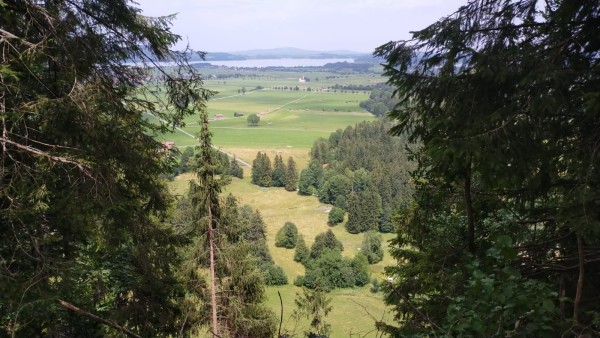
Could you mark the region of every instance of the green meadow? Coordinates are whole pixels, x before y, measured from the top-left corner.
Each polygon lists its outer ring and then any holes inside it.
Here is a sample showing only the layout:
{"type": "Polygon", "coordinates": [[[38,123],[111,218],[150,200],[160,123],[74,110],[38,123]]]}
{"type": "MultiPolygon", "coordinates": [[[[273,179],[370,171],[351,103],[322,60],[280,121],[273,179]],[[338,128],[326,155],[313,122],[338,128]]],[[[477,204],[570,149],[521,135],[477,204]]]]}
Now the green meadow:
{"type": "MultiPolygon", "coordinates": [[[[286,159],[290,156],[294,158],[300,170],[308,164],[310,149],[315,140],[321,137],[327,138],[333,132],[361,122],[375,120],[374,116],[359,107],[360,101],[368,99],[369,92],[316,91],[316,89],[337,84],[370,84],[383,81],[380,77],[369,75],[356,75],[343,77],[319,73],[319,81],[314,81],[316,74],[303,74],[314,80],[308,83],[299,83],[300,72],[255,72],[259,74],[254,78],[215,80],[205,80],[205,87],[220,92],[209,100],[207,108],[211,120],[210,126],[214,145],[251,164],[258,151],[265,152],[272,159],[277,153],[286,159]],[[247,124],[247,115],[262,114],[259,126],[252,127],[247,124]],[[299,86],[298,90],[279,90],[272,87],[287,86],[299,86]],[[234,112],[243,113],[243,117],[234,117],[234,112]],[[216,114],[224,115],[222,119],[213,119],[216,114]]],[[[304,266],[293,261],[294,250],[274,247],[275,234],[286,221],[294,222],[310,247],[317,234],[330,228],[327,224],[329,206],[320,203],[316,197],[299,195],[280,188],[263,188],[250,184],[250,168],[244,167],[244,180],[234,178],[223,194],[231,193],[238,198],[240,204],[248,204],[261,212],[267,228],[267,237],[271,253],[276,263],[284,269],[290,284],[282,287],[267,287],[267,305],[279,315],[281,309],[278,291],[281,295],[283,304],[283,328],[288,332],[301,333],[308,329],[308,319],[303,319],[297,322],[289,317],[295,308],[294,302],[295,294],[301,290],[293,285],[294,279],[304,273],[304,266]]],[[[352,335],[363,337],[375,337],[375,321],[391,317],[384,304],[381,294],[374,294],[369,291],[370,285],[362,288],[340,289],[331,292],[333,309],[326,321],[332,325],[332,337],[348,337],[352,335]]],[[[351,257],[360,250],[362,235],[349,234],[342,224],[331,228],[344,245],[344,255],[351,257]]],[[[180,148],[195,145],[197,141],[179,130],[162,137],[166,140],[175,141],[180,148]]],[[[372,278],[385,280],[384,267],[394,263],[387,253],[382,262],[371,266],[372,278]]],[[[185,174],[178,177],[170,184],[176,194],[184,194],[192,174],[185,174]]],[[[199,130],[198,117],[187,118],[182,129],[194,136],[199,130]]],[[[384,245],[391,238],[392,234],[384,234],[384,245]]]]}

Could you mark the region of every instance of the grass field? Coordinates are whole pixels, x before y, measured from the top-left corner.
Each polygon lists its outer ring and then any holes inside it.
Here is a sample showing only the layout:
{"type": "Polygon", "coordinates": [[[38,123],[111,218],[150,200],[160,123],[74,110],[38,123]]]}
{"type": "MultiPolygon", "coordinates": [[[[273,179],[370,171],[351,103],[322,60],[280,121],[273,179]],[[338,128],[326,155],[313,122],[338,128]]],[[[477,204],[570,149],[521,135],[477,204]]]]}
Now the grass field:
{"type": "MultiPolygon", "coordinates": [[[[213,143],[218,147],[249,163],[253,161],[258,151],[266,152],[272,160],[277,153],[285,159],[293,157],[300,171],[307,165],[312,144],[319,137],[328,137],[332,132],[360,122],[374,120],[373,116],[359,108],[359,102],[368,98],[368,93],[319,92],[302,90],[286,91],[268,89],[249,91],[257,86],[269,87],[282,85],[317,88],[317,82],[298,84],[299,73],[280,73],[270,76],[258,76],[255,80],[245,79],[210,80],[205,83],[208,88],[220,91],[208,102],[209,115],[223,114],[225,119],[210,121],[210,127],[213,135],[213,143]],[[258,127],[248,127],[246,120],[247,114],[265,112],[258,127]],[[244,117],[234,118],[233,112],[245,113],[244,117]],[[247,89],[246,95],[237,92],[243,87],[247,89]]],[[[250,184],[250,168],[244,167],[244,180],[234,178],[223,194],[234,194],[241,204],[247,204],[260,211],[266,225],[269,248],[276,264],[282,267],[288,277],[290,284],[282,287],[267,287],[267,305],[279,315],[280,307],[278,291],[281,293],[284,311],[284,327],[286,331],[300,333],[308,329],[308,320],[304,319],[297,323],[289,318],[294,308],[295,293],[301,290],[292,284],[296,277],[304,274],[304,266],[293,261],[294,250],[274,247],[275,234],[287,221],[294,222],[310,247],[316,235],[330,228],[327,224],[327,205],[320,203],[316,197],[299,195],[280,188],[263,188],[250,184]]],[[[375,337],[374,323],[383,317],[390,318],[380,294],[374,294],[366,287],[335,290],[328,295],[332,298],[333,310],[325,320],[332,325],[333,332],[331,337],[375,337]]],[[[349,234],[342,225],[331,228],[344,245],[343,255],[352,258],[361,246],[362,235],[349,234]]],[[[318,85],[347,84],[361,84],[381,82],[381,78],[369,76],[349,76],[320,81],[318,85]]],[[[383,267],[394,263],[387,252],[387,240],[393,236],[385,233],[386,256],[382,262],[371,266],[372,278],[384,279],[383,267]]],[[[178,147],[195,146],[196,141],[188,135],[178,131],[164,136],[165,140],[175,141],[178,147]]],[[[177,177],[170,185],[175,194],[184,194],[192,175],[185,174],[177,177]]],[[[184,130],[192,134],[199,132],[197,117],[186,119],[184,130]]],[[[323,79],[328,75],[320,74],[323,79]]]]}
{"type": "MultiPolygon", "coordinates": [[[[311,196],[302,196],[292,192],[288,192],[281,188],[261,188],[251,184],[247,174],[243,180],[233,179],[231,184],[225,188],[224,194],[231,193],[236,196],[241,204],[247,204],[260,211],[266,225],[268,245],[276,264],[282,267],[288,277],[290,285],[267,287],[267,306],[279,315],[280,307],[278,291],[281,293],[284,311],[284,330],[302,332],[308,328],[308,320],[304,319],[297,322],[289,317],[295,308],[294,302],[295,294],[301,290],[292,284],[297,276],[304,274],[304,266],[293,261],[294,250],[274,247],[274,236],[287,220],[295,223],[309,246],[313,243],[315,235],[328,229],[332,229],[336,236],[344,245],[343,256],[352,257],[358,250],[362,241],[362,235],[349,234],[341,224],[330,228],[327,224],[326,206],[311,196]]],[[[332,325],[333,331],[331,337],[348,337],[352,334],[360,334],[360,337],[375,337],[375,320],[392,319],[383,302],[381,294],[374,294],[369,291],[369,285],[361,288],[337,289],[327,295],[332,298],[333,310],[325,320],[332,325]]],[[[394,263],[387,250],[387,240],[393,238],[392,234],[384,234],[384,243],[386,247],[386,254],[383,261],[371,267],[372,278],[384,279],[383,267],[394,263]]],[[[176,178],[171,186],[176,194],[184,193],[192,176],[190,173],[176,178]]]]}

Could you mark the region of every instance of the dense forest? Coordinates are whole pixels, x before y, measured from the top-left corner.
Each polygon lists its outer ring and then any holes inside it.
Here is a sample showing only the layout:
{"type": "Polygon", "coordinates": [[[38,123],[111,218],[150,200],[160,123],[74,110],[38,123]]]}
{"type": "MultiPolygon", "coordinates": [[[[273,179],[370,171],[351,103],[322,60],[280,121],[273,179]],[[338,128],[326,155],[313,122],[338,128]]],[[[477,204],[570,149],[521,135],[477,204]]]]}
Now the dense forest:
{"type": "Polygon", "coordinates": [[[399,100],[393,96],[394,88],[388,85],[384,84],[377,84],[371,91],[369,99],[365,101],[360,101],[360,107],[368,111],[377,116],[385,116],[389,112],[395,109],[397,104],[399,103],[399,100]]]}
{"type": "MultiPolygon", "coordinates": [[[[327,139],[318,139],[311,149],[311,160],[307,168],[301,171],[298,183],[299,194],[316,195],[321,202],[328,203],[348,213],[346,228],[351,234],[373,230],[390,233],[392,229],[392,211],[409,202],[412,192],[412,187],[409,173],[412,168],[405,151],[405,138],[392,136],[388,132],[391,125],[389,121],[383,119],[370,123],[366,122],[337,131],[327,139]]],[[[335,216],[339,211],[334,209],[330,216],[331,224],[341,223],[341,219],[335,216]]]]}
{"type": "Polygon", "coordinates": [[[481,1],[470,2],[455,13],[414,34],[412,40],[387,43],[376,50],[376,55],[385,58],[384,69],[401,102],[390,115],[398,123],[392,130],[393,134],[409,136],[417,166],[412,174],[415,190],[413,201],[396,213],[392,255],[401,263],[386,270],[395,280],[387,288],[387,302],[395,307],[398,323],[380,326],[393,336],[516,336],[529,337],[600,336],[600,292],[600,159],[597,155],[600,133],[600,110],[598,85],[600,81],[600,7],[597,1],[481,1]]]}

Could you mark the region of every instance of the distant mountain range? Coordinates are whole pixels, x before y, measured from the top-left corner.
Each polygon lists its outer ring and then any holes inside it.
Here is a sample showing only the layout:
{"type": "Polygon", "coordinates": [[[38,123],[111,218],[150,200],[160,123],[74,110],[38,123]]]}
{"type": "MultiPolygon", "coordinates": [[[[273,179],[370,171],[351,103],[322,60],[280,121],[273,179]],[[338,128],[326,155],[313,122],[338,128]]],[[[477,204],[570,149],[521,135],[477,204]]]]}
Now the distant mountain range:
{"type": "MultiPolygon", "coordinates": [[[[314,51],[288,47],[283,48],[265,49],[258,49],[233,52],[207,52],[206,57],[206,61],[217,60],[221,61],[226,60],[266,59],[287,58],[308,58],[315,59],[338,58],[363,58],[371,55],[368,53],[364,53],[346,50],[324,51],[314,51]]],[[[192,58],[194,59],[201,60],[196,55],[192,58]]]]}

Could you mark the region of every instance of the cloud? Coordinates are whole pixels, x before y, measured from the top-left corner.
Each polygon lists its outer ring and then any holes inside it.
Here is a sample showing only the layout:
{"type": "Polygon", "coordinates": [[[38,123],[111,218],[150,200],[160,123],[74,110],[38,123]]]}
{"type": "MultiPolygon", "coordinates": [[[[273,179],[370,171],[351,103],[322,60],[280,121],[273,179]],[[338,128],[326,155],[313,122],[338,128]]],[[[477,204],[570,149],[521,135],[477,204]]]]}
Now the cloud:
{"type": "Polygon", "coordinates": [[[178,16],[174,24],[174,32],[188,38],[192,47],[214,51],[227,51],[247,49],[290,46],[322,50],[347,49],[370,51],[376,46],[389,40],[409,38],[408,31],[423,28],[445,14],[450,14],[467,0],[226,0],[208,0],[196,1],[174,0],[137,0],[144,14],[152,16],[168,14],[177,12],[178,16]]]}

